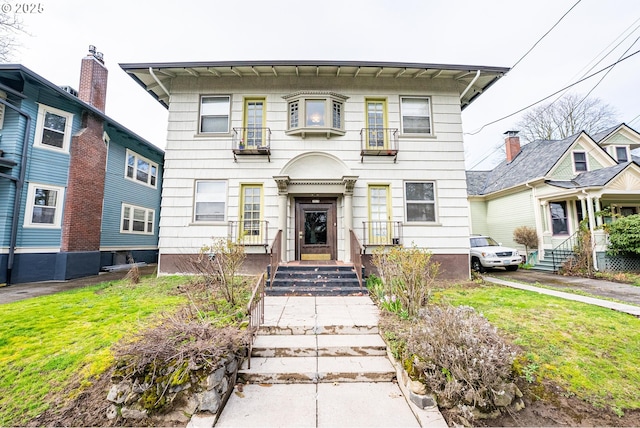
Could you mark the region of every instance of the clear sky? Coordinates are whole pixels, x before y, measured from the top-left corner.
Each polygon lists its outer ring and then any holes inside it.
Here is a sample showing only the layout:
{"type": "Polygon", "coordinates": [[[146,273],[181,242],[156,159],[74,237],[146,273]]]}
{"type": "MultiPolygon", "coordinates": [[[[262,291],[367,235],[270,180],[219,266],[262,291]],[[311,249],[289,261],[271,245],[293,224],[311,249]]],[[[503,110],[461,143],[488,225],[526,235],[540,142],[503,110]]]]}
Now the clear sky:
{"type": "MultiPolygon", "coordinates": [[[[117,63],[140,62],[257,60],[343,60],[441,63],[511,67],[579,0],[323,0],[209,0],[118,0],[100,1],[78,0],[40,0],[40,13],[22,13],[23,24],[29,35],[20,37],[21,46],[13,62],[21,63],[55,84],[78,87],[80,61],[91,44],[103,53],[109,72],[106,114],[162,149],[165,145],[167,111],[120,69],[117,63]]],[[[503,143],[503,132],[513,129],[520,116],[516,115],[479,130],[483,125],[519,110],[580,79],[590,69],[595,72],[640,49],[640,0],[582,0],[518,65],[463,112],[463,123],[467,168],[486,169],[503,156],[499,151],[482,163],[476,164],[503,143]]],[[[620,121],[640,130],[640,53],[615,66],[591,94],[616,109],[620,121]]],[[[572,88],[574,93],[587,94],[603,76],[604,72],[572,88]]],[[[18,3],[12,0],[0,0],[0,7],[16,9],[18,3]]]]}

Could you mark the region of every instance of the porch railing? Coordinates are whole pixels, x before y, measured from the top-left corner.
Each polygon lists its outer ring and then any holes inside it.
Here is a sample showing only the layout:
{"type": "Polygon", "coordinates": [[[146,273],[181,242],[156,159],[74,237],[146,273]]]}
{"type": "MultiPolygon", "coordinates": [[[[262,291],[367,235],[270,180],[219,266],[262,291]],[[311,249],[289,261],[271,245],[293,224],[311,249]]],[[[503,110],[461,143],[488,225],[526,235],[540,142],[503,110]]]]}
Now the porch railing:
{"type": "Polygon", "coordinates": [[[351,260],[354,265],[354,269],[356,273],[359,283],[361,289],[363,285],[363,267],[362,258],[363,248],[357,236],[354,231],[350,228],[350,252],[351,260]]]}
{"type": "Polygon", "coordinates": [[[575,249],[578,247],[579,243],[578,232],[576,232],[564,241],[552,249],[551,254],[552,252],[553,271],[557,272],[567,259],[569,257],[575,253],[575,249]]]}
{"type": "Polygon", "coordinates": [[[269,283],[271,287],[272,285],[281,259],[282,247],[282,230],[278,230],[276,236],[271,245],[270,264],[268,274],[269,272],[269,283]]]}
{"type": "Polygon", "coordinates": [[[399,148],[399,133],[397,128],[362,128],[360,133],[361,141],[361,163],[365,156],[394,156],[394,163],[397,159],[397,155],[399,148]]]}
{"type": "Polygon", "coordinates": [[[363,245],[365,248],[371,246],[385,246],[402,245],[403,229],[403,223],[398,221],[363,221],[362,238],[363,236],[363,245]]]}
{"type": "Polygon", "coordinates": [[[248,367],[250,370],[251,364],[252,347],[260,325],[264,323],[264,307],[265,285],[265,274],[262,273],[255,285],[250,299],[247,306],[251,336],[248,348],[248,367]]]}
{"type": "Polygon", "coordinates": [[[228,221],[228,237],[232,242],[248,246],[260,246],[264,247],[266,252],[268,245],[268,221],[264,220],[243,220],[239,221],[228,221]]]}

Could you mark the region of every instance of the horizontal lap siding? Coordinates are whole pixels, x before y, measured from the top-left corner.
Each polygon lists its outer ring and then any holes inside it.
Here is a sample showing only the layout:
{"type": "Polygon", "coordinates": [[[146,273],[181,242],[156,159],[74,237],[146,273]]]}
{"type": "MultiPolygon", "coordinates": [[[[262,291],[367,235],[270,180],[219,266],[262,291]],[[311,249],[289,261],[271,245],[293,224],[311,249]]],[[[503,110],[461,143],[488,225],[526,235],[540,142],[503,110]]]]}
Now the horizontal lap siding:
{"type": "Polygon", "coordinates": [[[520,226],[527,226],[535,228],[533,196],[530,190],[526,190],[515,194],[504,196],[498,199],[487,201],[486,215],[487,229],[485,233],[489,234],[497,241],[506,246],[519,247],[519,245],[513,241],[513,231],[520,226]]]}
{"type": "Polygon", "coordinates": [[[125,249],[132,248],[142,248],[157,247],[159,228],[160,206],[160,196],[162,183],[163,159],[160,153],[116,132],[111,132],[110,137],[104,200],[101,239],[100,247],[125,249]],[[155,210],[154,234],[150,235],[143,234],[121,233],[122,203],[155,210]],[[126,148],[158,165],[158,174],[156,188],[125,178],[126,148]]]}
{"type": "Polygon", "coordinates": [[[307,152],[326,152],[340,159],[358,178],[354,191],[353,206],[354,213],[353,226],[360,233],[362,222],[368,220],[367,186],[371,183],[387,183],[391,186],[393,220],[405,223],[405,245],[410,245],[412,240],[437,252],[467,254],[469,224],[459,99],[451,84],[434,80],[434,87],[428,90],[417,90],[411,86],[414,82],[363,81],[331,80],[316,86],[315,80],[277,79],[237,79],[195,78],[174,80],[170,107],[163,192],[160,246],[163,253],[194,252],[212,236],[226,236],[227,224],[193,225],[194,183],[196,179],[228,180],[227,220],[237,220],[239,211],[238,193],[241,183],[262,183],[264,193],[264,218],[270,222],[270,239],[278,225],[277,187],[273,179],[292,158],[307,152]],[[266,97],[266,126],[271,129],[271,163],[264,157],[241,156],[234,162],[230,135],[215,137],[197,135],[200,93],[232,95],[231,128],[243,126],[243,96],[266,97]],[[431,95],[434,136],[428,138],[400,137],[397,164],[390,158],[360,157],[360,131],[365,125],[364,99],[369,98],[387,98],[388,127],[400,129],[400,95],[431,95]],[[300,89],[327,90],[348,96],[343,113],[346,135],[337,137],[309,136],[305,139],[285,134],[287,123],[287,101],[281,97],[300,89]],[[436,181],[438,220],[436,225],[406,223],[404,199],[404,183],[408,181],[436,181]]]}

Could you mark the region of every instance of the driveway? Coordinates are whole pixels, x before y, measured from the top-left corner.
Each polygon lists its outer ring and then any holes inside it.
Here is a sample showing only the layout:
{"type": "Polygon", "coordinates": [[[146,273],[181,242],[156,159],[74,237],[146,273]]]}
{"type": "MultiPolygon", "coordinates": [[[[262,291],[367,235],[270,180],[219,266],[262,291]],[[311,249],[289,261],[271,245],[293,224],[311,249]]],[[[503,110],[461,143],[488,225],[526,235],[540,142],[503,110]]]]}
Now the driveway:
{"type": "Polygon", "coordinates": [[[510,280],[534,285],[536,283],[556,288],[560,290],[578,290],[593,296],[613,299],[630,304],[640,306],[640,287],[616,282],[578,277],[566,276],[550,273],[538,271],[521,269],[515,272],[510,272],[500,269],[494,269],[487,272],[485,275],[506,280],[510,280]]]}

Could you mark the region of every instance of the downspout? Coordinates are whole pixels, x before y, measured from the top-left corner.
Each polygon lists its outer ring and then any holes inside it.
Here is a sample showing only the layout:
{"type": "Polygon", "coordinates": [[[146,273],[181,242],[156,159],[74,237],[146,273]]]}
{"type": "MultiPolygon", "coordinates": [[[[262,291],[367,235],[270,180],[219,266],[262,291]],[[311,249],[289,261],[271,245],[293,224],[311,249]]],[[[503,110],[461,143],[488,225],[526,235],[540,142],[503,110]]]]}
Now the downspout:
{"type": "Polygon", "coordinates": [[[531,190],[533,200],[534,218],[535,225],[537,234],[539,229],[541,232],[538,238],[538,255],[537,259],[540,260],[540,258],[544,257],[544,227],[538,227],[542,225],[539,200],[538,201],[535,187],[530,185],[530,182],[526,182],[525,186],[531,190]]]}
{"type": "Polygon", "coordinates": [[[22,195],[22,191],[25,179],[29,144],[30,139],[31,119],[30,115],[26,113],[1,98],[0,103],[22,115],[26,120],[22,151],[22,155],[19,178],[16,182],[16,194],[14,200],[12,223],[11,228],[9,250],[6,275],[6,284],[11,286],[12,273],[15,255],[15,249],[17,241],[17,234],[22,195]]]}
{"type": "Polygon", "coordinates": [[[155,81],[162,89],[166,94],[169,98],[170,97],[170,93],[169,92],[163,84],[158,78],[155,74],[152,67],[149,67],[149,72],[151,76],[155,81]]]}
{"type": "Polygon", "coordinates": [[[475,83],[478,79],[480,76],[481,72],[482,71],[478,69],[474,78],[473,79],[461,94],[460,96],[460,100],[462,100],[462,99],[475,83]]]}
{"type": "Polygon", "coordinates": [[[582,189],[582,194],[586,195],[588,206],[589,227],[592,243],[592,257],[594,270],[598,272],[597,257],[596,246],[594,228],[595,221],[595,217],[593,209],[593,202],[590,196],[586,190],[582,189]]]}

